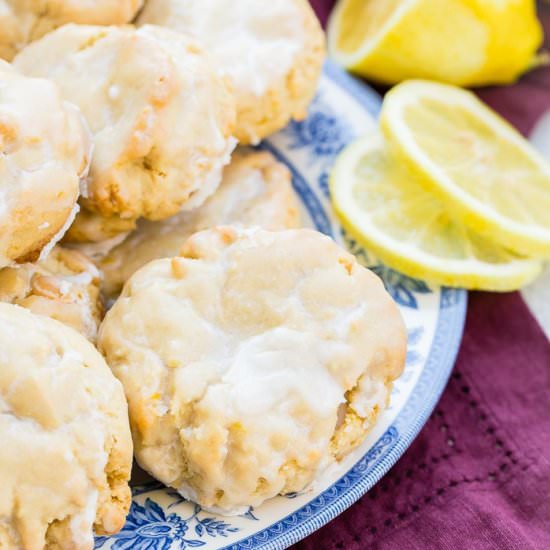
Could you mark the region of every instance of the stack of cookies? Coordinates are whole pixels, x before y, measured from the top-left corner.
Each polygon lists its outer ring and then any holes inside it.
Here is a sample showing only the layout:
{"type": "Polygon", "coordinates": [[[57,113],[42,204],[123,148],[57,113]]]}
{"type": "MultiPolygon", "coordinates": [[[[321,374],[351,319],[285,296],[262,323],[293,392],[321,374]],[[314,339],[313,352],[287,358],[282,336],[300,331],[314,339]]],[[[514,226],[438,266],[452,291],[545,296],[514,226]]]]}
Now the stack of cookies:
{"type": "Polygon", "coordinates": [[[91,3],[77,0],[3,0],[0,21],[0,137],[0,403],[0,549],[93,548],[93,534],[115,534],[123,525],[131,500],[129,484],[133,452],[139,464],[158,479],[210,510],[233,515],[278,494],[301,490],[360,443],[388,401],[392,383],[403,368],[406,339],[401,315],[377,278],[328,238],[301,227],[300,209],[288,169],[268,153],[248,148],[295,119],[302,119],[315,92],[324,56],[324,37],[307,0],[147,0],[99,0],[91,3]]]}

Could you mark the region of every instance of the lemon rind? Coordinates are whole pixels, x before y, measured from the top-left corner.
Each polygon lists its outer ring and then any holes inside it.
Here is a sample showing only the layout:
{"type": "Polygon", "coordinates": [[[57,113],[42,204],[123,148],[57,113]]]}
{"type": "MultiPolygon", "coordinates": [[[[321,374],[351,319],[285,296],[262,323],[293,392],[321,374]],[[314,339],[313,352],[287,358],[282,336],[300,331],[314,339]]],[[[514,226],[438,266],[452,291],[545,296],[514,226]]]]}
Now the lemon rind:
{"type": "Polygon", "coordinates": [[[391,30],[418,2],[418,0],[404,0],[373,37],[364,41],[362,45],[353,53],[343,53],[337,46],[337,42],[339,35],[339,30],[341,15],[344,8],[345,1],[339,2],[334,9],[328,21],[327,28],[327,37],[328,49],[331,57],[338,63],[348,69],[353,70],[365,62],[365,60],[391,30]]]}
{"type": "Polygon", "coordinates": [[[454,212],[465,225],[519,253],[543,258],[550,256],[550,231],[543,228],[525,225],[505,217],[485,205],[464,191],[432,161],[427,158],[415,141],[402,116],[404,108],[414,102],[417,95],[414,90],[427,92],[436,99],[441,100],[441,93],[444,93],[446,101],[465,106],[476,114],[502,137],[517,147],[550,177],[550,168],[541,156],[503,119],[480,102],[473,93],[453,86],[422,80],[410,80],[397,86],[387,94],[382,111],[380,122],[381,128],[393,151],[413,172],[421,176],[422,183],[452,207],[454,212]],[[436,89],[440,93],[433,93],[436,89]]]}
{"type": "Polygon", "coordinates": [[[362,209],[355,202],[351,194],[354,179],[350,169],[358,158],[376,143],[371,134],[348,146],[341,154],[335,164],[330,179],[330,186],[335,210],[344,228],[362,245],[372,252],[382,261],[409,276],[424,279],[434,284],[457,287],[465,287],[473,290],[510,291],[518,289],[534,280],[543,269],[539,261],[528,259],[520,259],[498,264],[492,264],[473,259],[465,260],[451,260],[431,255],[411,245],[389,237],[370,222],[362,209]]]}

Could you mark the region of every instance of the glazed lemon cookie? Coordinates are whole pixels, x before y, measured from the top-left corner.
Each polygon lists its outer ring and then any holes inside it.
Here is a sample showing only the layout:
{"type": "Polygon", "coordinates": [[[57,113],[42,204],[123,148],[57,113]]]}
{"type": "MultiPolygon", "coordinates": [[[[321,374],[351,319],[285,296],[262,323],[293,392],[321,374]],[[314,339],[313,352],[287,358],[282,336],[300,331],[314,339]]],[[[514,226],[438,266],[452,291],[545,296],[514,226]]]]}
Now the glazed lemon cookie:
{"type": "Polygon", "coordinates": [[[91,212],[85,209],[81,209],[65,235],[62,241],[66,247],[78,250],[95,262],[100,262],[103,257],[107,255],[110,251],[125,240],[132,230],[136,229],[136,220],[130,219],[124,219],[117,216],[108,217],[104,217],[96,213],[91,212]]]}
{"type": "Polygon", "coordinates": [[[82,208],[77,215],[73,223],[69,228],[62,241],[65,246],[78,250],[95,262],[99,262],[104,257],[114,248],[125,240],[130,233],[136,229],[137,223],[135,219],[124,219],[118,216],[104,217],[98,214],[82,208]]]}
{"type": "Polygon", "coordinates": [[[30,42],[36,40],[52,30],[67,23],[74,23],[104,25],[123,24],[131,21],[143,4],[142,0],[38,0],[0,0],[0,57],[11,60],[20,49],[30,42]]]}
{"type": "Polygon", "coordinates": [[[71,326],[90,340],[95,341],[99,324],[102,319],[104,311],[100,293],[101,274],[95,264],[80,252],[56,246],[44,261],[34,264],[29,263],[14,267],[10,267],[0,270],[0,301],[20,305],[36,313],[50,317],[71,326]]]}
{"type": "Polygon", "coordinates": [[[93,549],[93,530],[99,534],[113,534],[123,526],[132,500],[128,483],[132,462],[132,445],[123,390],[95,348],[81,335],[60,323],[11,304],[0,304],[0,441],[0,549],[93,549]]]}
{"type": "Polygon", "coordinates": [[[107,218],[116,216],[131,220],[139,218],[162,219],[201,204],[219,185],[223,166],[228,163],[235,141],[232,137],[235,116],[234,99],[227,82],[212,70],[210,59],[192,40],[170,30],[149,26],[136,30],[132,27],[107,27],[66,25],[25,48],[15,59],[14,65],[27,74],[49,77],[57,83],[65,97],[79,106],[89,123],[94,137],[94,156],[82,203],[84,207],[107,218]]]}
{"type": "Polygon", "coordinates": [[[77,109],[62,100],[56,85],[44,79],[30,78],[21,75],[6,62],[0,61],[0,77],[2,84],[0,96],[0,142],[2,150],[2,161],[0,165],[0,269],[15,262],[34,261],[42,252],[44,256],[62,236],[76,214],[81,176],[85,175],[89,163],[90,151],[89,135],[83,119],[77,109]]]}
{"type": "Polygon", "coordinates": [[[271,232],[265,230],[220,227],[193,235],[184,245],[181,257],[153,261],[132,276],[100,328],[99,347],[126,390],[138,463],[155,477],[207,509],[229,514],[240,513],[278,494],[302,490],[326,468],[361,443],[381,410],[387,406],[393,380],[402,373],[406,350],[406,332],[398,308],[386,292],[380,279],[327,237],[308,229],[271,232]]]}
{"type": "Polygon", "coordinates": [[[69,228],[63,239],[65,242],[88,243],[99,243],[117,238],[126,235],[136,228],[136,220],[132,219],[124,219],[118,216],[104,217],[96,213],[90,211],[83,208],[78,213],[73,223],[69,228]]]}
{"type": "Polygon", "coordinates": [[[192,212],[184,212],[161,222],[140,221],[138,229],[116,247],[101,260],[100,264],[104,274],[104,289],[107,295],[111,297],[119,293],[126,280],[138,269],[152,260],[167,257],[177,256],[183,244],[193,233],[221,224],[239,224],[245,226],[259,226],[273,230],[297,228],[300,224],[300,216],[298,199],[292,188],[291,175],[287,167],[278,161],[268,152],[254,152],[239,150],[233,157],[230,165],[225,168],[221,186],[215,194],[207,200],[205,204],[192,212]]]}
{"type": "Polygon", "coordinates": [[[307,0],[271,0],[264,2],[251,0],[149,0],[138,19],[138,24],[150,23],[165,26],[184,33],[188,33],[201,41],[216,58],[222,73],[231,77],[235,88],[237,100],[237,137],[242,144],[254,143],[286,126],[291,118],[304,119],[308,106],[315,92],[325,53],[323,32],[307,0]]]}

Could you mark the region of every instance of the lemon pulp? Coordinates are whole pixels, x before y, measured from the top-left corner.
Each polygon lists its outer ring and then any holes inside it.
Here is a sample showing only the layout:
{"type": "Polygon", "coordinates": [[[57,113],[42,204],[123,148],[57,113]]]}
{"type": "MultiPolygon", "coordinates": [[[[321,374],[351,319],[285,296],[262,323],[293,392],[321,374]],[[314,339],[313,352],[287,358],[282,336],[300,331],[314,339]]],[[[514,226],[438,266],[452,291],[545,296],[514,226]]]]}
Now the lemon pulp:
{"type": "Polygon", "coordinates": [[[341,26],[337,41],[337,47],[342,51],[348,53],[353,53],[366,42],[378,34],[394,13],[396,8],[403,4],[402,0],[387,0],[384,2],[379,2],[368,0],[349,0],[343,4],[341,16],[341,26]]]}
{"type": "Polygon", "coordinates": [[[392,156],[379,133],[374,133],[349,146],[344,150],[336,163],[331,176],[331,191],[335,208],[345,228],[359,241],[386,263],[403,273],[439,284],[489,290],[510,290],[518,288],[534,279],[540,271],[540,263],[522,258],[472,231],[453,218],[443,203],[425,189],[416,176],[392,156]]]}
{"type": "Polygon", "coordinates": [[[415,172],[422,176],[422,181],[454,210],[457,217],[473,229],[523,255],[550,256],[550,167],[523,137],[471,93],[451,86],[425,81],[408,81],[397,86],[386,96],[381,117],[382,128],[396,155],[415,172]]]}
{"type": "Polygon", "coordinates": [[[510,83],[515,81],[521,74],[540,63],[540,56],[535,55],[543,40],[542,27],[536,16],[535,0],[340,0],[333,11],[328,26],[328,42],[332,57],[346,68],[372,79],[389,84],[394,84],[410,78],[427,78],[464,86],[510,83]]]}

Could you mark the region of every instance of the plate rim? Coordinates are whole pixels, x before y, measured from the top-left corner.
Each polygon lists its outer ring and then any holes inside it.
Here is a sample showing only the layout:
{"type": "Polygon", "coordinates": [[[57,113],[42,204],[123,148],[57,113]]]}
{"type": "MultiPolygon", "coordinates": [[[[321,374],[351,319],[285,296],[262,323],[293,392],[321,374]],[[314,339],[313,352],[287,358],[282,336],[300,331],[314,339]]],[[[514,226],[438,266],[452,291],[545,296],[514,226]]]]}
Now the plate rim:
{"type": "MultiPolygon", "coordinates": [[[[380,480],[399,459],[417,436],[436,406],[451,374],[461,343],[466,316],[468,295],[465,290],[442,287],[439,293],[439,301],[429,305],[433,338],[425,356],[425,362],[412,389],[391,423],[384,423],[385,431],[364,453],[353,460],[345,472],[321,493],[312,496],[299,508],[285,515],[276,514],[271,523],[260,529],[224,545],[221,540],[211,547],[220,550],[258,549],[263,550],[281,550],[306,537],[322,527],[352,505],[380,480]]],[[[359,108],[376,120],[380,111],[382,100],[379,94],[367,85],[348,74],[329,60],[324,66],[324,76],[332,86],[337,87],[359,108]]],[[[312,210],[327,213],[329,204],[325,190],[321,183],[328,166],[325,162],[319,183],[321,188],[313,193],[315,201],[320,202],[312,210]]],[[[176,548],[201,545],[177,537],[164,540],[162,548],[176,548]]],[[[135,496],[157,490],[154,483],[146,485],[141,493],[135,492],[135,496]]],[[[340,226],[329,221],[330,231],[322,231],[333,236],[340,226]]],[[[152,513],[159,514],[163,511],[153,502],[152,513]]],[[[296,169],[294,163],[283,154],[292,171],[296,169]]],[[[98,537],[103,541],[95,548],[101,548],[110,537],[98,537]]],[[[134,548],[141,547],[140,541],[131,540],[134,548]]],[[[318,220],[314,221],[318,230],[324,230],[319,225],[318,220]]],[[[179,515],[172,513],[166,520],[179,515]]],[[[124,547],[130,541],[125,538],[124,547]]]]}
{"type": "MultiPolygon", "coordinates": [[[[220,550],[237,550],[253,548],[259,550],[282,550],[310,535],[334,519],[357,501],[382,478],[407,450],[425,424],[435,408],[446,386],[454,366],[462,338],[467,309],[467,291],[460,289],[442,289],[437,327],[423,373],[430,374],[428,366],[436,363],[445,367],[439,366],[440,375],[431,388],[431,397],[411,420],[407,429],[400,433],[395,425],[403,414],[403,409],[388,429],[356,464],[323,492],[300,508],[260,531],[226,546],[220,547],[220,550]],[[366,474],[351,482],[349,477],[354,477],[354,470],[370,453],[384,447],[384,439],[389,437],[398,437],[382,459],[366,474]],[[454,291],[457,301],[452,309],[445,307],[445,290],[454,291]],[[328,506],[322,501],[328,497],[333,500],[328,506]],[[309,511],[317,506],[319,511],[309,511]],[[301,515],[307,516],[302,520],[301,515]]],[[[418,391],[419,378],[408,400],[418,391]]]]}
{"type": "MultiPolygon", "coordinates": [[[[282,550],[312,534],[338,516],[358,500],[382,478],[407,450],[427,421],[438,403],[454,367],[462,339],[467,312],[468,294],[467,290],[442,287],[437,322],[434,336],[424,368],[405,405],[388,429],[368,451],[342,476],[330,486],[303,506],[279,520],[257,532],[220,548],[220,550],[237,550],[253,548],[259,550],[282,550]],[[433,374],[429,369],[437,367],[439,378],[433,379],[427,400],[416,412],[402,432],[396,427],[408,403],[421,392],[422,378],[433,374]],[[368,462],[370,453],[376,456],[384,455],[369,471],[361,476],[354,473],[364,461],[368,462]],[[447,302],[452,295],[455,301],[450,309],[447,302]],[[330,504],[324,503],[327,498],[331,500],[330,504]]],[[[371,115],[378,119],[382,98],[369,86],[347,73],[329,59],[324,65],[324,75],[345,91],[371,115]]]]}

